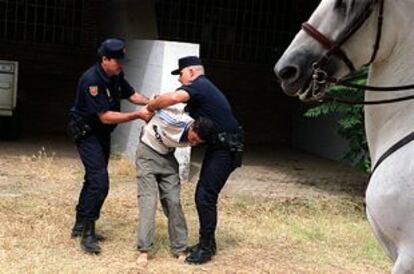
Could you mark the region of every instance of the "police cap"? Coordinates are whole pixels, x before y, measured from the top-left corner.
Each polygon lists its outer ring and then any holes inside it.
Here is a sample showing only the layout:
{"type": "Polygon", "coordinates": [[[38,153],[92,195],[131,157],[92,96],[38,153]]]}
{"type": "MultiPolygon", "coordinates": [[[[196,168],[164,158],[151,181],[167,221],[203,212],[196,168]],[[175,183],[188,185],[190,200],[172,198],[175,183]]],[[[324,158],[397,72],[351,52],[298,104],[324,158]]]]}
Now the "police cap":
{"type": "Polygon", "coordinates": [[[98,50],[98,55],[107,57],[112,59],[113,58],[123,62],[129,61],[128,60],[125,53],[125,43],[123,40],[112,38],[111,38],[102,42],[98,50]]]}
{"type": "Polygon", "coordinates": [[[170,73],[173,75],[178,75],[182,69],[186,68],[186,67],[198,65],[202,65],[202,63],[200,59],[196,56],[189,56],[181,58],[178,61],[178,69],[175,70],[170,73]]]}

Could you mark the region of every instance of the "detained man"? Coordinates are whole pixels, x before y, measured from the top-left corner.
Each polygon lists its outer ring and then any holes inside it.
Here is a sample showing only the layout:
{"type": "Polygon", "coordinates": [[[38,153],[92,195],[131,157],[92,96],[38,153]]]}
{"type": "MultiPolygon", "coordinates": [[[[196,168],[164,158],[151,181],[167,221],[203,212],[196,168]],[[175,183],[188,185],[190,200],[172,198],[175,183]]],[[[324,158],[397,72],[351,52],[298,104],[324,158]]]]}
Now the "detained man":
{"type": "Polygon", "coordinates": [[[181,186],[179,174],[179,165],[174,155],[175,147],[194,146],[204,142],[216,131],[212,120],[201,117],[195,120],[181,110],[174,108],[167,108],[156,111],[152,119],[143,127],[136,155],[136,163],[138,171],[138,203],[139,209],[137,245],[139,252],[137,263],[145,266],[148,262],[148,253],[154,248],[155,218],[158,196],[164,213],[168,220],[168,230],[171,253],[182,262],[186,258],[187,242],[187,227],[180,200],[180,194],[181,186]]]}

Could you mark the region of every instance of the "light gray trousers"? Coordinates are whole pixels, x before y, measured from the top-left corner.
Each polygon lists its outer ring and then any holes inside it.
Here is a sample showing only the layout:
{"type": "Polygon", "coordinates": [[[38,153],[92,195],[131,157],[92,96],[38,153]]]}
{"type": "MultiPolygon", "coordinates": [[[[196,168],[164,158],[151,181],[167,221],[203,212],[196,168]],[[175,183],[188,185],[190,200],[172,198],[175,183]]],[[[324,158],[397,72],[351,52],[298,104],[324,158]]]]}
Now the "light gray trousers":
{"type": "Polygon", "coordinates": [[[164,213],[168,220],[168,231],[171,251],[174,255],[178,255],[178,253],[186,250],[188,233],[185,219],[180,201],[180,192],[181,186],[178,172],[179,168],[178,163],[172,152],[166,155],[160,154],[143,143],[139,143],[136,156],[136,163],[138,171],[138,204],[139,208],[138,229],[138,250],[143,251],[150,251],[154,245],[155,222],[155,217],[157,206],[158,195],[159,196],[164,213]]]}

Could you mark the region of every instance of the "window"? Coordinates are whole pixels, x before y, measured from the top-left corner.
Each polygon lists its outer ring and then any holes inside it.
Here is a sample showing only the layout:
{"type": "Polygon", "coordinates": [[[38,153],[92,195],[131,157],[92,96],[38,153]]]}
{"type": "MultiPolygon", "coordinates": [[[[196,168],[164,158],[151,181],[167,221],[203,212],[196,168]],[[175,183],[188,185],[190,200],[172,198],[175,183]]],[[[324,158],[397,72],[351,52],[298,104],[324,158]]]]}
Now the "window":
{"type": "Polygon", "coordinates": [[[43,44],[62,45],[75,46],[80,44],[80,33],[82,4],[82,0],[0,0],[0,40],[4,41],[21,43],[26,44],[38,43],[43,44]]]}

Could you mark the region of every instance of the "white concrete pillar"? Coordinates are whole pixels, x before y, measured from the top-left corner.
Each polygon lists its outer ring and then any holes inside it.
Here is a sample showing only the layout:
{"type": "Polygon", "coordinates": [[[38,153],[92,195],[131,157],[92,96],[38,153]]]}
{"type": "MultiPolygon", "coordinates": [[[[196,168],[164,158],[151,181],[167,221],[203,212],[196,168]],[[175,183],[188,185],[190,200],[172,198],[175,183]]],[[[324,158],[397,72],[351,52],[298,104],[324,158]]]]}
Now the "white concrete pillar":
{"type": "MultiPolygon", "coordinates": [[[[170,71],[176,67],[178,58],[187,55],[199,55],[199,46],[194,44],[176,43],[172,42],[154,41],[158,38],[155,9],[155,0],[106,0],[102,2],[100,21],[100,41],[110,37],[124,38],[127,42],[127,54],[131,61],[125,67],[126,78],[136,90],[143,92],[146,96],[150,96],[161,91],[174,91],[179,85],[177,78],[170,75],[170,71]],[[137,40],[138,39],[147,39],[147,41],[137,40]]],[[[114,152],[125,153],[133,164],[134,163],[136,150],[140,128],[144,124],[141,120],[130,123],[119,125],[117,129],[113,134],[113,138],[112,147],[114,152]]],[[[176,151],[177,160],[180,164],[180,176],[183,181],[188,180],[190,163],[190,148],[181,148],[176,151]]],[[[122,111],[134,110],[137,107],[127,102],[122,102],[122,111]]]]}
{"type": "MultiPolygon", "coordinates": [[[[130,62],[125,65],[124,68],[126,78],[136,90],[141,92],[148,97],[155,93],[175,91],[180,85],[177,76],[173,76],[170,72],[178,67],[178,58],[189,55],[199,55],[199,44],[182,43],[152,40],[133,40],[127,42],[127,54],[130,62]]],[[[117,129],[113,132],[112,147],[114,152],[125,153],[133,164],[134,164],[137,145],[141,127],[145,124],[143,121],[138,120],[129,123],[118,125],[117,129]]],[[[190,160],[190,154],[191,150],[189,146],[186,148],[180,148],[176,150],[176,156],[180,166],[180,176],[183,181],[187,181],[189,176],[190,160]]],[[[121,106],[122,111],[130,111],[139,108],[124,99],[121,106]]]]}

